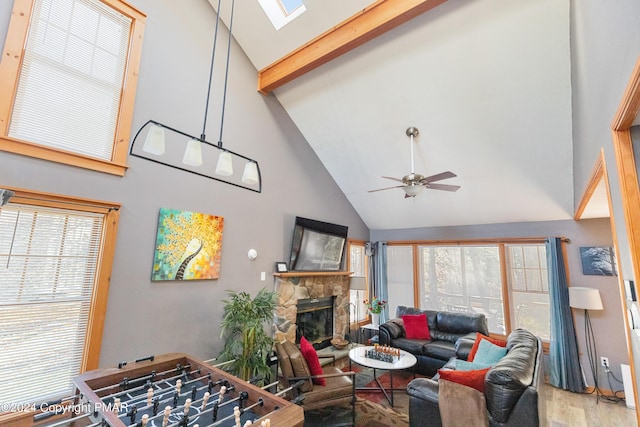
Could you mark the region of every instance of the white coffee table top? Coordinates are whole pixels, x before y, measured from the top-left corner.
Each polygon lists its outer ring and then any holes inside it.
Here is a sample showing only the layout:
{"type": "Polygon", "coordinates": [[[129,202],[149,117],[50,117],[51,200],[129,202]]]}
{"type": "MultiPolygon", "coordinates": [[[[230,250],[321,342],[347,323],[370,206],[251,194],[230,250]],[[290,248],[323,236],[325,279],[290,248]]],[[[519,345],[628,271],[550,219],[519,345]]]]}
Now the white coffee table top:
{"type": "Polygon", "coordinates": [[[416,357],[410,353],[400,349],[400,358],[396,362],[392,363],[382,361],[365,357],[365,351],[373,349],[373,346],[365,346],[363,347],[355,347],[349,351],[349,356],[350,360],[362,366],[376,369],[395,370],[407,369],[415,365],[417,361],[416,357]]]}

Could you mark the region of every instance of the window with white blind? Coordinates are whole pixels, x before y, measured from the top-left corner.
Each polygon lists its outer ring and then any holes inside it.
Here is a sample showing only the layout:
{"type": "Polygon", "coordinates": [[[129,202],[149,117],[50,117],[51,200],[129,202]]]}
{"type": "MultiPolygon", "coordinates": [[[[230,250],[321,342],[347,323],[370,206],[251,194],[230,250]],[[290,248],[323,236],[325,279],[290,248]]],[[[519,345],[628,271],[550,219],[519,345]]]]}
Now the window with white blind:
{"type": "MultiPolygon", "coordinates": [[[[115,231],[114,217],[101,207],[92,212],[91,206],[83,204],[80,211],[72,205],[67,209],[17,203],[10,203],[0,209],[0,385],[0,403],[35,403],[71,395],[74,390],[72,379],[87,367],[89,356],[87,352],[99,352],[99,338],[90,334],[101,333],[102,325],[93,323],[104,314],[95,312],[106,306],[106,301],[95,300],[98,287],[105,284],[105,260],[110,265],[113,249],[105,247],[115,231]],[[98,330],[89,332],[95,326],[98,330]]],[[[96,353],[91,358],[98,360],[96,353]]],[[[15,199],[20,201],[19,192],[15,199]]]]}
{"type": "MultiPolygon", "coordinates": [[[[137,59],[132,62],[131,55],[140,42],[132,37],[136,22],[143,16],[122,1],[82,0],[16,0],[14,10],[33,2],[20,65],[12,68],[11,59],[3,59],[4,71],[0,77],[15,82],[15,91],[7,90],[0,102],[0,113],[7,110],[9,127],[4,131],[8,138],[0,147],[12,152],[18,140],[38,145],[39,150],[25,148],[23,154],[39,156],[43,153],[49,153],[48,159],[66,163],[71,154],[78,157],[79,166],[90,167],[110,162],[124,163],[128,144],[117,144],[116,140],[129,140],[131,107],[136,84],[132,72],[137,73],[137,59]],[[54,159],[50,152],[58,154],[54,159]]],[[[11,23],[4,50],[8,52],[18,41],[24,20],[11,23]]]]}
{"type": "MultiPolygon", "coordinates": [[[[349,241],[349,263],[348,270],[353,272],[353,277],[364,278],[363,283],[366,287],[368,272],[368,259],[365,253],[365,243],[358,241],[349,241]]],[[[368,299],[368,290],[356,290],[350,289],[350,318],[352,323],[361,322],[367,319],[368,314],[363,300],[368,299]]]]}

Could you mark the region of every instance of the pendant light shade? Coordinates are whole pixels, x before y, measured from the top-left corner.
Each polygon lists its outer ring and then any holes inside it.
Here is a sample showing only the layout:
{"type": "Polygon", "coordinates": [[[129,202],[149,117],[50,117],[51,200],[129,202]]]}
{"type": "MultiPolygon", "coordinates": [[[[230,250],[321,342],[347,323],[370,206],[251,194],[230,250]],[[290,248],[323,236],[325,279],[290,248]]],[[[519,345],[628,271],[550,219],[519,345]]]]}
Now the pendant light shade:
{"type": "Polygon", "coordinates": [[[262,191],[262,179],[258,162],[246,156],[223,147],[223,133],[231,50],[235,0],[231,0],[228,30],[229,36],[226,41],[226,60],[221,101],[219,137],[216,144],[209,142],[205,135],[210,102],[219,29],[222,0],[218,0],[209,73],[209,78],[204,106],[204,114],[201,133],[198,137],[153,120],[148,120],[136,133],[131,144],[130,155],[178,170],[259,193],[262,191]],[[243,174],[238,170],[244,165],[243,174]],[[181,162],[179,153],[184,153],[181,162]],[[234,162],[237,170],[234,175],[234,162]],[[169,145],[165,153],[165,144],[169,145]],[[215,162],[216,168],[211,167],[215,162]]]}
{"type": "Polygon", "coordinates": [[[226,176],[231,176],[233,173],[233,168],[231,154],[225,151],[223,151],[219,156],[215,172],[217,175],[226,176]]]}
{"type": "Polygon", "coordinates": [[[152,125],[149,130],[145,139],[143,146],[143,151],[151,154],[158,155],[163,155],[165,151],[165,133],[163,128],[157,125],[152,125]]]}
{"type": "Polygon", "coordinates": [[[259,181],[259,176],[256,162],[250,161],[245,164],[245,165],[242,177],[242,182],[248,185],[256,185],[259,181]]]}
{"type": "Polygon", "coordinates": [[[202,165],[202,155],[201,142],[196,139],[190,139],[187,144],[187,147],[184,154],[182,162],[187,165],[194,166],[198,166],[202,165]]]}

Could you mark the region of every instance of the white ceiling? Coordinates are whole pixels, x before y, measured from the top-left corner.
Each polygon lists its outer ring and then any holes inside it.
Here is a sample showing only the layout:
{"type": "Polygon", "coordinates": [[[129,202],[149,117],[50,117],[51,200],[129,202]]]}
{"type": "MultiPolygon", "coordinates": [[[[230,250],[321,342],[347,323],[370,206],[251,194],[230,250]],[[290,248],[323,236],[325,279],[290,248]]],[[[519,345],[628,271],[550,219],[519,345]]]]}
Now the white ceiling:
{"type": "MultiPolygon", "coordinates": [[[[278,99],[370,229],[386,229],[569,219],[573,217],[573,195],[569,26],[569,3],[552,0],[450,0],[436,8],[273,91],[278,99]],[[418,127],[415,172],[429,176],[449,169],[459,176],[442,182],[463,186],[455,193],[427,190],[415,198],[405,199],[401,188],[373,193],[367,191],[394,185],[380,176],[402,177],[410,172],[410,142],[404,131],[410,126],[418,127]]],[[[279,31],[274,30],[257,1],[236,2],[233,35],[257,69],[261,69],[372,3],[366,0],[304,0],[308,11],[279,31]]],[[[222,19],[229,15],[223,8],[222,19]]]]}

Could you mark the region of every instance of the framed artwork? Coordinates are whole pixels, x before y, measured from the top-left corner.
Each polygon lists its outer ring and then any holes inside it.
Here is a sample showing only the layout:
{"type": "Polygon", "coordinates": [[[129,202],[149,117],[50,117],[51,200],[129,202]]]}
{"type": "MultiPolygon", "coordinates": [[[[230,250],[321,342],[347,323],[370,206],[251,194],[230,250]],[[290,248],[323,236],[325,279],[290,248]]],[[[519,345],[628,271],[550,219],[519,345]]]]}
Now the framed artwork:
{"type": "Polygon", "coordinates": [[[171,209],[161,208],[159,213],[156,244],[151,281],[219,279],[224,218],[219,216],[171,209]]]}
{"type": "Polygon", "coordinates": [[[628,300],[637,301],[637,295],[634,283],[634,281],[630,280],[624,280],[625,291],[626,297],[628,300]]]}
{"type": "Polygon", "coordinates": [[[580,247],[580,251],[583,273],[585,275],[591,275],[612,276],[617,274],[615,270],[615,260],[613,250],[611,247],[580,247]]]}
{"type": "Polygon", "coordinates": [[[277,273],[279,273],[288,272],[288,268],[286,263],[284,262],[276,262],[276,267],[275,269],[277,273]]]}

